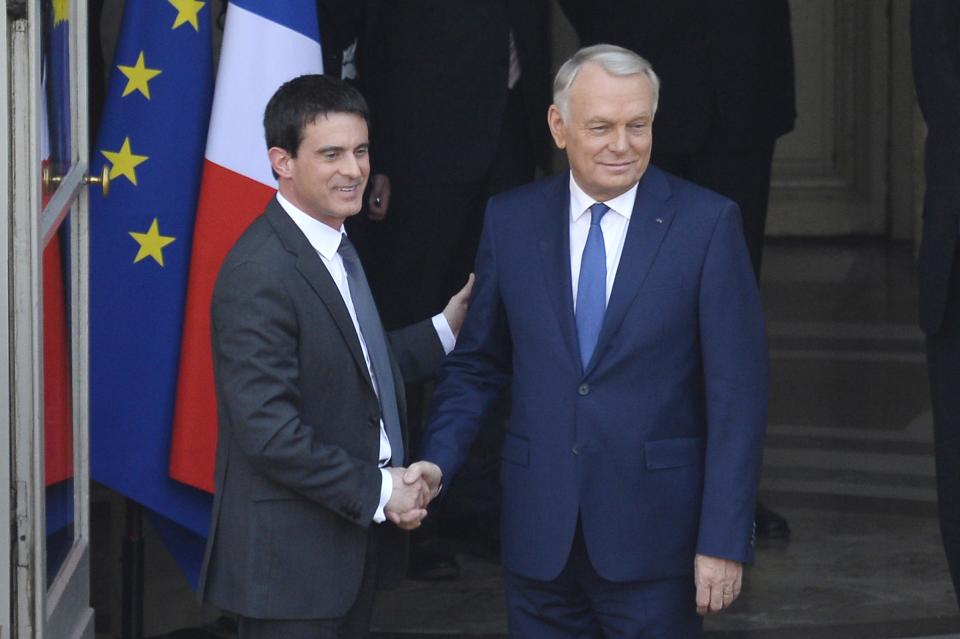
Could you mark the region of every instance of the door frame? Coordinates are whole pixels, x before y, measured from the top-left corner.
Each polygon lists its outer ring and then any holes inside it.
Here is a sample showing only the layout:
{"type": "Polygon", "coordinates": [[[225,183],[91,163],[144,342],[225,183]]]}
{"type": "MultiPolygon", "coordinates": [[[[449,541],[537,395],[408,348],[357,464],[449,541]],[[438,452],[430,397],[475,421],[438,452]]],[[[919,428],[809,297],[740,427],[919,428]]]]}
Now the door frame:
{"type": "MultiPolygon", "coordinates": [[[[10,366],[0,367],[0,512],[8,513],[8,521],[0,527],[0,548],[12,548],[15,518],[12,508],[11,426],[10,421],[10,366]]],[[[0,197],[3,203],[4,219],[0,220],[0,362],[10,362],[9,288],[1,283],[9,282],[9,236],[12,195],[8,171],[3,169],[0,173],[0,197]]],[[[0,637],[11,636],[12,612],[12,554],[3,551],[0,555],[0,610],[0,637]]],[[[8,95],[9,82],[8,71],[8,14],[5,10],[0,13],[0,85],[4,97],[8,95]]],[[[3,116],[0,120],[0,166],[10,167],[10,154],[9,119],[3,116]]]]}
{"type": "Polygon", "coordinates": [[[71,154],[70,167],[50,200],[43,207],[40,138],[42,112],[41,57],[41,3],[49,0],[27,2],[26,15],[12,21],[8,46],[12,72],[9,95],[12,118],[12,169],[10,230],[12,251],[5,263],[12,273],[9,322],[12,338],[10,393],[13,421],[12,457],[16,507],[16,564],[12,578],[16,637],[93,638],[93,612],[89,604],[90,556],[89,531],[89,473],[87,395],[88,380],[87,307],[87,194],[84,186],[89,145],[87,114],[87,0],[69,0],[71,154]],[[43,389],[43,329],[42,252],[66,219],[70,225],[70,315],[72,363],[74,543],[55,577],[47,588],[43,389]]]}

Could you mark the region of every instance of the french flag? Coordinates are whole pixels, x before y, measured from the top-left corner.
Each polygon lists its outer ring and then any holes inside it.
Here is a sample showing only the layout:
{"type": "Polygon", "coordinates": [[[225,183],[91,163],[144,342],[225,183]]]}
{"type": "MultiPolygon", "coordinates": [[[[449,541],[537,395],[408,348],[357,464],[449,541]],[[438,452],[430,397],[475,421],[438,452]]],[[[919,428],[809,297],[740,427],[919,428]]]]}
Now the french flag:
{"type": "Polygon", "coordinates": [[[276,190],[267,155],[262,120],[267,101],[281,84],[299,75],[323,73],[323,64],[315,0],[230,0],[227,10],[192,245],[169,473],[174,479],[212,493],[217,435],[217,416],[210,336],[210,307],[215,280],[226,254],[249,224],[261,213],[276,190]]]}

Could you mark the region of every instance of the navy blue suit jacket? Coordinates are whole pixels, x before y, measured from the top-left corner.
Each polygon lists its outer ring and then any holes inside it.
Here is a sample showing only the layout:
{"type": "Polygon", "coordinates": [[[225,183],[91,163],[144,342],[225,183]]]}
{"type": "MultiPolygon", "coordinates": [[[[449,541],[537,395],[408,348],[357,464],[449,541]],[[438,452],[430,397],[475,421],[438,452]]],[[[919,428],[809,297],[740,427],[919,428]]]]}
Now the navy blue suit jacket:
{"type": "Polygon", "coordinates": [[[589,554],[598,574],[614,582],[689,575],[695,552],[741,561],[752,560],[752,525],[767,413],[767,350],[762,310],[734,202],[650,166],[642,178],[595,355],[584,368],[579,359],[572,297],[569,246],[569,173],[563,173],[491,198],[476,262],[477,278],[467,317],[454,352],[447,358],[435,394],[422,457],[437,463],[449,480],[461,465],[494,400],[509,386],[513,406],[502,452],[502,542],[504,567],[518,575],[546,581],[557,576],[567,561],[579,516],[589,554]]]}

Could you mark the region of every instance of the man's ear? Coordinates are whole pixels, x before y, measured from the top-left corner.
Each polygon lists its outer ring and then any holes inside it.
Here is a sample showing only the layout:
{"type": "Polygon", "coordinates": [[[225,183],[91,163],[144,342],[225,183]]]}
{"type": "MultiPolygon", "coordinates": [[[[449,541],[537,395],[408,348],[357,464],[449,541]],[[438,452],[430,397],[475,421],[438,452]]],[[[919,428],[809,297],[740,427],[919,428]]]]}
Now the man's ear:
{"type": "Polygon", "coordinates": [[[558,107],[554,104],[548,108],[547,119],[548,125],[556,146],[560,149],[566,148],[566,128],[562,116],[558,107]]]}
{"type": "Polygon", "coordinates": [[[278,147],[271,147],[268,151],[268,157],[273,170],[280,178],[291,178],[291,171],[290,162],[291,158],[288,151],[278,147]]]}

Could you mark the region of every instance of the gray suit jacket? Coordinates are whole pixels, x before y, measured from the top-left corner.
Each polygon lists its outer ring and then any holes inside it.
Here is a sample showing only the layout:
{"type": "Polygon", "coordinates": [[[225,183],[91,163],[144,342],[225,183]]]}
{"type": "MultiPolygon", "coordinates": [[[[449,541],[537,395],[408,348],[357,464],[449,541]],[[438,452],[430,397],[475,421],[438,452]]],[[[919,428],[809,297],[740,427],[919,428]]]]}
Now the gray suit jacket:
{"type": "MultiPolygon", "coordinates": [[[[199,587],[200,599],[247,617],[277,619],[307,619],[343,616],[356,599],[362,575],[369,529],[380,497],[381,475],[378,469],[380,408],[353,324],[332,277],[304,235],[274,199],[263,215],[253,222],[229,253],[218,275],[212,303],[212,339],[219,422],[212,521],[199,587]]],[[[442,346],[429,320],[388,335],[393,351],[393,368],[401,418],[405,415],[401,369],[409,382],[430,376],[443,357],[442,346]]],[[[391,527],[381,547],[381,581],[401,578],[405,561],[405,538],[399,530],[391,527]]]]}

